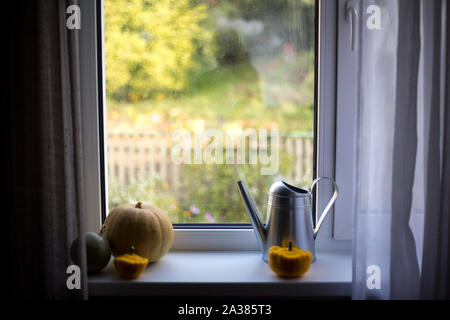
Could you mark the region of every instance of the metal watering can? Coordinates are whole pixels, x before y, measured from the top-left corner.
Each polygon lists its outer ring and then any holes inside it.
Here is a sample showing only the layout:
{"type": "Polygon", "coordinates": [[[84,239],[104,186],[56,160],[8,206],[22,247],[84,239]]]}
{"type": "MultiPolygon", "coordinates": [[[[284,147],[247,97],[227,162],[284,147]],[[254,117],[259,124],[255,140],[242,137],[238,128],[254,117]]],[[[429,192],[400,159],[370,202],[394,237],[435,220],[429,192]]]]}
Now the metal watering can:
{"type": "Polygon", "coordinates": [[[263,225],[258,215],[258,210],[253,200],[242,181],[237,182],[240,193],[261,247],[264,261],[268,263],[268,252],[271,247],[276,245],[280,246],[287,247],[290,241],[295,246],[304,250],[310,251],[313,255],[312,262],[316,260],[315,247],[315,239],[326,216],[338,196],[338,188],[336,184],[332,179],[325,177],[319,177],[312,182],[309,191],[290,185],[283,181],[274,182],[268,191],[267,206],[267,219],[266,226],[263,225]],[[331,199],[320,216],[315,228],[313,228],[312,213],[312,191],[317,182],[322,179],[327,179],[334,185],[334,192],[331,199]]]}

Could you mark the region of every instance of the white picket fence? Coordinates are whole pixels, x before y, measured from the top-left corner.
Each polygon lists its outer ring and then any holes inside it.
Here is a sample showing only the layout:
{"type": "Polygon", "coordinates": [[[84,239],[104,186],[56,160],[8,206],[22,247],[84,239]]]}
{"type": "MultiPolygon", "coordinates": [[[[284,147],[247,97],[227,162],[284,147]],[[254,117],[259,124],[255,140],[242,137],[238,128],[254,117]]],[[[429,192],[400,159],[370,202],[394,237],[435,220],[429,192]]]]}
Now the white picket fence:
{"type": "MultiPolygon", "coordinates": [[[[127,133],[109,133],[107,139],[107,155],[108,177],[116,180],[125,185],[132,183],[138,178],[149,179],[156,177],[167,182],[171,189],[177,190],[181,180],[182,170],[182,166],[173,163],[171,159],[171,149],[172,143],[170,134],[158,133],[143,134],[127,133]]],[[[284,136],[280,137],[280,150],[284,150],[293,161],[292,169],[287,178],[293,183],[300,184],[311,180],[313,168],[313,139],[311,135],[305,134],[293,136],[284,136]]],[[[249,151],[254,153],[258,149],[254,149],[249,151]]]]}

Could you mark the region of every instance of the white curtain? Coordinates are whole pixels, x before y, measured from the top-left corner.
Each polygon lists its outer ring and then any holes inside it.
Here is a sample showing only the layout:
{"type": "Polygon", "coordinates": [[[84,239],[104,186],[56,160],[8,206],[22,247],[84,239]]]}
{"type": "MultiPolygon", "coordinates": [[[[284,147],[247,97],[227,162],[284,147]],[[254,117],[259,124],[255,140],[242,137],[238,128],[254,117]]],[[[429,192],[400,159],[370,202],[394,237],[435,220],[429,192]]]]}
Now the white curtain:
{"type": "Polygon", "coordinates": [[[446,299],[450,298],[449,257],[450,146],[449,61],[448,0],[408,0],[370,1],[364,0],[359,3],[359,43],[358,47],[359,83],[356,170],[357,193],[355,199],[355,218],[353,270],[353,299],[446,299]],[[380,8],[380,28],[368,28],[367,20],[374,11],[366,9],[374,5],[380,8]]]}

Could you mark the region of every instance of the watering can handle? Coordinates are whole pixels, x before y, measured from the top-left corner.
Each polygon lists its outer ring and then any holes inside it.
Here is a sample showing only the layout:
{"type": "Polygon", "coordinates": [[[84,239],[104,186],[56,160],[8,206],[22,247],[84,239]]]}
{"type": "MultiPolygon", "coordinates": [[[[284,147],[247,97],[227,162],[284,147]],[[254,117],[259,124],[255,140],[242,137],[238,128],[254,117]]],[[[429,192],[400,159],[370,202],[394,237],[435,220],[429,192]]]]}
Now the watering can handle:
{"type": "Polygon", "coordinates": [[[336,183],[330,178],[326,177],[319,177],[314,180],[311,185],[310,189],[311,193],[313,189],[318,182],[322,179],[326,179],[332,182],[334,188],[334,192],[332,197],[325,208],[316,224],[316,226],[314,229],[314,239],[315,239],[320,229],[321,225],[329,211],[332,206],[336,200],[338,196],[338,187],[336,183]]]}

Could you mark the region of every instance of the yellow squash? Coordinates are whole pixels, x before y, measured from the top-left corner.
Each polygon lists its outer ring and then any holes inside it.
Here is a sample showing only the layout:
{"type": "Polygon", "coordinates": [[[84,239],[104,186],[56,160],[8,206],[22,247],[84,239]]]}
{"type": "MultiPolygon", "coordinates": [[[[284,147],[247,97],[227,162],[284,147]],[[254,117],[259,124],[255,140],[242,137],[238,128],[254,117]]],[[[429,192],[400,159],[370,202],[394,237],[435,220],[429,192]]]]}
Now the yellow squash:
{"type": "Polygon", "coordinates": [[[130,253],[119,256],[114,259],[114,264],[117,271],[120,276],[124,278],[133,279],[138,278],[143,272],[148,264],[148,259],[140,256],[134,253],[135,249],[132,245],[130,253]]]}
{"type": "Polygon", "coordinates": [[[298,248],[292,247],[292,242],[290,242],[288,247],[272,246],[269,250],[269,265],[272,270],[277,274],[282,277],[292,278],[296,277],[300,277],[305,274],[308,270],[310,266],[312,258],[312,253],[308,251],[298,248]]]}

